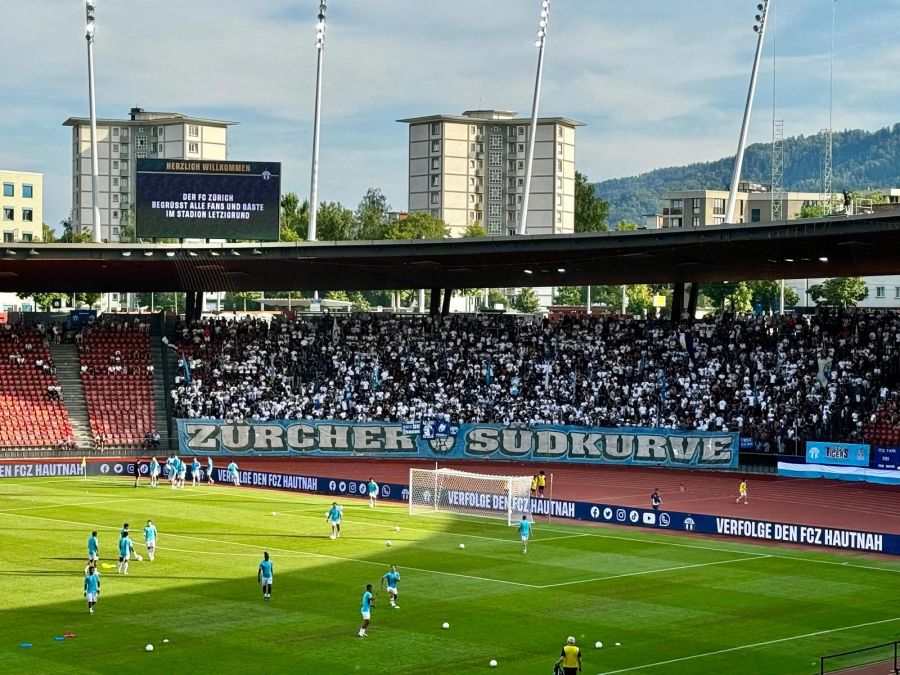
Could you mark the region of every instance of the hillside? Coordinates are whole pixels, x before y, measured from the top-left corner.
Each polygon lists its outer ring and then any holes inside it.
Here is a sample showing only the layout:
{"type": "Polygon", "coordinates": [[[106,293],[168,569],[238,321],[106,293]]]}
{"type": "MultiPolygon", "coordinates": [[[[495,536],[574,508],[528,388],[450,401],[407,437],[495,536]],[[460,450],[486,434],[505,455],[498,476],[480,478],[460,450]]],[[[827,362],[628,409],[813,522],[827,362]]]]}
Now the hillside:
{"type": "MultiPolygon", "coordinates": [[[[626,219],[642,223],[642,215],[657,212],[662,193],[667,190],[686,189],[728,189],[734,160],[732,156],[715,161],[654,170],[637,176],[607,180],[595,185],[598,195],[610,202],[610,224],[626,219]]],[[[850,129],[833,135],[834,187],[835,191],[892,187],[900,187],[900,123],[874,132],[850,129]]],[[[785,171],[784,182],[786,190],[818,192],[821,188],[821,166],[825,136],[818,135],[793,137],[785,140],[785,171]]],[[[766,183],[771,182],[771,144],[754,144],[747,148],[742,175],[744,179],[766,183]]]]}

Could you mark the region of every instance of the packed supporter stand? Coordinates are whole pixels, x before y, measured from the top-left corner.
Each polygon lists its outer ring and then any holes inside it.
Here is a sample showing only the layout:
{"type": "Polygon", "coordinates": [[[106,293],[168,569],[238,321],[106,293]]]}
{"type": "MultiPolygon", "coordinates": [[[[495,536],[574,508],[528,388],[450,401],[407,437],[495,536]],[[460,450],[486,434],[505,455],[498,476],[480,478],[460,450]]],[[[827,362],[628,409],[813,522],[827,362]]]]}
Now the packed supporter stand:
{"type": "Polygon", "coordinates": [[[75,336],[78,347],[82,379],[93,441],[96,448],[138,446],[143,444],[147,434],[153,434],[156,430],[155,406],[148,326],[144,323],[123,321],[100,321],[86,327],[75,336]]]}
{"type": "Polygon", "coordinates": [[[12,449],[23,448],[58,447],[63,443],[71,440],[72,430],[64,403],[65,393],[60,388],[50,353],[48,340],[52,337],[41,323],[32,329],[4,324],[0,326],[0,448],[12,449]]]}
{"type": "Polygon", "coordinates": [[[171,391],[176,417],[209,417],[236,420],[291,418],[408,421],[446,416],[452,421],[593,426],[627,426],[736,431],[771,449],[803,439],[860,440],[882,410],[896,409],[900,368],[900,314],[848,311],[798,317],[717,315],[691,324],[617,317],[566,317],[554,323],[524,317],[453,315],[439,318],[369,315],[302,317],[290,322],[208,320],[179,328],[174,344],[189,366],[171,391]]]}

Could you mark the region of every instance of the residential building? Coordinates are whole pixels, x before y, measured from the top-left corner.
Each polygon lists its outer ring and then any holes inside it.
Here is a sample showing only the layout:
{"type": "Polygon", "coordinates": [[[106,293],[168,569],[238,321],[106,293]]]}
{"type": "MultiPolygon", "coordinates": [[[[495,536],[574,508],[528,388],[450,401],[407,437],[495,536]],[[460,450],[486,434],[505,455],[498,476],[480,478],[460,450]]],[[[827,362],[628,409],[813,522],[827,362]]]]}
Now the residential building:
{"type": "Polygon", "coordinates": [[[0,205],[2,212],[0,227],[3,243],[40,241],[42,237],[43,214],[42,209],[43,185],[43,174],[38,173],[0,169],[0,185],[3,189],[0,193],[0,205]]]}
{"type": "MultiPolygon", "coordinates": [[[[717,225],[725,223],[725,212],[729,194],[728,190],[685,190],[665,192],[662,197],[662,228],[696,227],[706,225],[717,225]]],[[[739,187],[735,209],[735,223],[772,223],[772,194],[768,186],[756,183],[742,182],[739,187]]],[[[789,220],[798,218],[803,205],[819,204],[822,196],[818,193],[786,192],[782,202],[782,212],[785,219],[789,220]]]]}
{"type": "MultiPolygon", "coordinates": [[[[234,122],[196,118],[179,113],[146,111],[141,108],[132,108],[127,119],[97,119],[97,135],[99,170],[99,197],[101,236],[102,241],[120,241],[123,226],[133,225],[133,206],[135,202],[136,160],[142,158],[227,160],[227,130],[234,122]]],[[[93,231],[92,171],[90,125],[90,118],[69,118],[63,124],[72,128],[72,214],[74,231],[88,233],[93,231]]]]}
{"type": "MultiPolygon", "coordinates": [[[[516,235],[520,221],[531,120],[517,117],[515,112],[496,110],[471,110],[459,115],[435,115],[398,120],[409,125],[409,211],[427,211],[447,224],[452,236],[461,236],[468,225],[480,222],[490,236],[516,235]]],[[[559,117],[539,118],[536,135],[527,234],[562,234],[574,232],[575,173],[575,131],[582,123],[559,117]]]]}

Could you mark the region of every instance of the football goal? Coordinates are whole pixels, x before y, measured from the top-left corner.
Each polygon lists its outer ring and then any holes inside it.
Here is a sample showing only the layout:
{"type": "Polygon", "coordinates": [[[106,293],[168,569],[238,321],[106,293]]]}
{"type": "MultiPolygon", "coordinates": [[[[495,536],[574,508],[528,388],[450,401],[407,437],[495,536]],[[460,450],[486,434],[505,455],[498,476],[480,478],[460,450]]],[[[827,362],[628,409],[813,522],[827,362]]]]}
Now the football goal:
{"type": "Polygon", "coordinates": [[[410,468],[409,513],[413,515],[441,512],[504,519],[511,525],[521,519],[522,515],[529,513],[531,476],[506,476],[476,473],[449,469],[426,469],[410,468]]]}

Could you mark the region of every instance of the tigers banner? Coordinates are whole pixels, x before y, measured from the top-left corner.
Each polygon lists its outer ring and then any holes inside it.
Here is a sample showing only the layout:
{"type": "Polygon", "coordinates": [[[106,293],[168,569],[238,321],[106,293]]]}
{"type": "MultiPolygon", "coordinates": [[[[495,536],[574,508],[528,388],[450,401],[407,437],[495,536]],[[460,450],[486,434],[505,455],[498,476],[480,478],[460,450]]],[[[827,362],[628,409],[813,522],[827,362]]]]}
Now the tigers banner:
{"type": "Polygon", "coordinates": [[[636,428],[596,428],[544,425],[517,427],[484,424],[454,425],[445,421],[404,423],[351,423],[334,421],[282,420],[231,424],[221,420],[183,420],[177,420],[180,451],[185,454],[213,454],[263,456],[312,456],[470,460],[474,459],[659,466],[697,468],[734,468],[738,466],[738,433],[636,428]]]}

